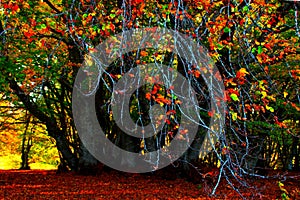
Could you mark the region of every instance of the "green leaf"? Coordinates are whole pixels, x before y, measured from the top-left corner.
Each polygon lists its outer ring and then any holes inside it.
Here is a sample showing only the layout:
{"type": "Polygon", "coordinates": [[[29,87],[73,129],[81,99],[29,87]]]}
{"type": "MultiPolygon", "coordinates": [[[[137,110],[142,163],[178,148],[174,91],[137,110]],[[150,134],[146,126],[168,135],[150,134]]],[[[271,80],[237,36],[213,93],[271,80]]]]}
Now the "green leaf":
{"type": "Polygon", "coordinates": [[[171,93],[172,99],[177,99],[178,97],[176,95],[172,94],[171,93]]]}
{"type": "Polygon", "coordinates": [[[262,46],[259,46],[257,51],[259,55],[260,54],[262,53],[262,46]]]}
{"type": "Polygon", "coordinates": [[[248,6],[244,6],[242,11],[244,12],[248,12],[249,9],[248,6]]]}
{"type": "Polygon", "coordinates": [[[233,94],[230,95],[231,99],[234,101],[239,101],[239,99],[237,95],[233,93],[233,94]]]}
{"type": "Polygon", "coordinates": [[[96,26],[93,26],[93,30],[96,31],[100,29],[96,26]]]}
{"type": "Polygon", "coordinates": [[[255,37],[256,36],[258,36],[262,33],[257,30],[254,30],[255,37]]]}
{"type": "Polygon", "coordinates": [[[229,27],[225,27],[224,30],[225,33],[227,33],[231,31],[229,27]]]}
{"type": "Polygon", "coordinates": [[[162,5],[163,10],[166,10],[168,7],[168,5],[162,5]]]}
{"type": "Polygon", "coordinates": [[[285,194],[287,193],[282,193],[282,195],[281,195],[283,200],[285,200],[289,199],[287,195],[285,194]]]}
{"type": "Polygon", "coordinates": [[[219,50],[223,49],[223,45],[222,45],[218,43],[217,42],[217,46],[218,50],[219,50]]]}
{"type": "Polygon", "coordinates": [[[56,22],[55,21],[51,21],[49,24],[52,26],[55,26],[56,22]]]}
{"type": "Polygon", "coordinates": [[[45,24],[41,24],[41,28],[44,29],[47,27],[45,24]]]}
{"type": "Polygon", "coordinates": [[[254,53],[255,53],[256,49],[257,48],[252,48],[251,52],[254,53]]]}
{"type": "Polygon", "coordinates": [[[113,18],[116,16],[116,15],[112,13],[111,15],[110,13],[110,17],[113,18]]]}

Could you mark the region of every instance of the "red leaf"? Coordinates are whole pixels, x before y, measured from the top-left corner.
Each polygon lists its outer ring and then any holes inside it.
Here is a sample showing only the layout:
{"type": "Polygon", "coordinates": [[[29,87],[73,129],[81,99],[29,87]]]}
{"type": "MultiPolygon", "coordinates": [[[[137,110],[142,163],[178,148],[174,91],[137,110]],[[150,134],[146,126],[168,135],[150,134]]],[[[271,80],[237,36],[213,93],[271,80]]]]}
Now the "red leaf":
{"type": "Polygon", "coordinates": [[[115,29],[115,25],[112,23],[110,23],[110,28],[113,32],[115,29]]]}
{"type": "Polygon", "coordinates": [[[176,111],[174,110],[170,110],[166,112],[166,115],[176,114],[176,111]]]}
{"type": "Polygon", "coordinates": [[[19,8],[20,7],[16,4],[15,4],[11,7],[12,11],[17,11],[19,8]]]}
{"type": "Polygon", "coordinates": [[[213,117],[214,113],[213,111],[208,111],[208,115],[211,117],[213,117]]]}

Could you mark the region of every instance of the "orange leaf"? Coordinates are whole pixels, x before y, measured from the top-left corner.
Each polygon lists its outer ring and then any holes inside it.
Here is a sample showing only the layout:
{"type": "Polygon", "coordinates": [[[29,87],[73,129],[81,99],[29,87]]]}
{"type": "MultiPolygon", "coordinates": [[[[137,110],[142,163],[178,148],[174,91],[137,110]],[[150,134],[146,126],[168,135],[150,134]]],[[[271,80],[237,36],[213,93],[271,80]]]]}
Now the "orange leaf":
{"type": "Polygon", "coordinates": [[[236,77],[238,78],[245,77],[246,74],[249,74],[245,68],[241,68],[237,73],[236,77]]]}
{"type": "Polygon", "coordinates": [[[200,71],[198,70],[194,70],[194,73],[193,73],[196,78],[199,78],[200,74],[200,71]]]}
{"type": "Polygon", "coordinates": [[[147,56],[149,54],[145,51],[141,51],[140,54],[142,56],[147,56]]]}

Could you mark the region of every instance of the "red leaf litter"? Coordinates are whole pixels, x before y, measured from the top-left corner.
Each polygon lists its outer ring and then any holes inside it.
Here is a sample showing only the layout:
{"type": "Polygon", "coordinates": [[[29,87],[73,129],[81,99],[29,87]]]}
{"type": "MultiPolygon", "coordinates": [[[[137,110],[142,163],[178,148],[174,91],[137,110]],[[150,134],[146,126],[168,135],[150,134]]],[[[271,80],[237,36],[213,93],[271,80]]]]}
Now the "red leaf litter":
{"type": "MultiPolygon", "coordinates": [[[[58,174],[54,171],[32,170],[28,171],[18,170],[0,170],[0,199],[10,200],[26,199],[35,200],[45,199],[49,200],[64,199],[155,199],[242,199],[237,192],[231,188],[224,178],[222,178],[214,196],[209,195],[214,188],[215,183],[218,179],[213,174],[209,174],[196,183],[182,179],[168,178],[162,176],[158,173],[154,175],[136,174],[129,174],[113,171],[103,172],[94,176],[85,176],[72,173],[58,174]]],[[[242,186],[236,185],[245,199],[282,199],[283,190],[278,185],[279,177],[267,179],[250,178],[246,182],[251,186],[248,188],[242,188],[242,186]]],[[[299,172],[281,177],[284,188],[288,194],[289,199],[300,199],[300,189],[299,172]]]]}

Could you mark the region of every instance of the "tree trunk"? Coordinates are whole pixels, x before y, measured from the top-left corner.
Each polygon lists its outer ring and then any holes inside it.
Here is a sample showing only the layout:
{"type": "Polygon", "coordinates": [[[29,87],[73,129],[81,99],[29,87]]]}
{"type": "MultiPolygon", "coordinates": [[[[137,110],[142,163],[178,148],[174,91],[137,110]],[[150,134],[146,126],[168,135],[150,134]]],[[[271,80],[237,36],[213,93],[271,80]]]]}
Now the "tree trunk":
{"type": "Polygon", "coordinates": [[[21,160],[22,160],[20,169],[23,170],[28,170],[30,169],[29,164],[28,158],[30,150],[32,146],[32,140],[30,136],[27,139],[27,131],[29,126],[30,120],[30,115],[29,118],[26,111],[26,125],[25,130],[23,134],[22,145],[21,156],[21,160]]]}
{"type": "Polygon", "coordinates": [[[55,122],[47,122],[46,125],[49,136],[53,137],[55,139],[57,148],[61,153],[63,157],[63,159],[67,161],[68,166],[71,170],[72,171],[77,171],[78,169],[78,160],[76,156],[71,150],[67,140],[65,137],[64,133],[62,133],[56,125],[55,122]]]}
{"type": "Polygon", "coordinates": [[[85,175],[94,175],[98,173],[100,169],[100,165],[98,160],[90,154],[90,153],[85,147],[82,143],[81,141],[80,144],[80,148],[79,165],[79,173],[85,175]]]}

